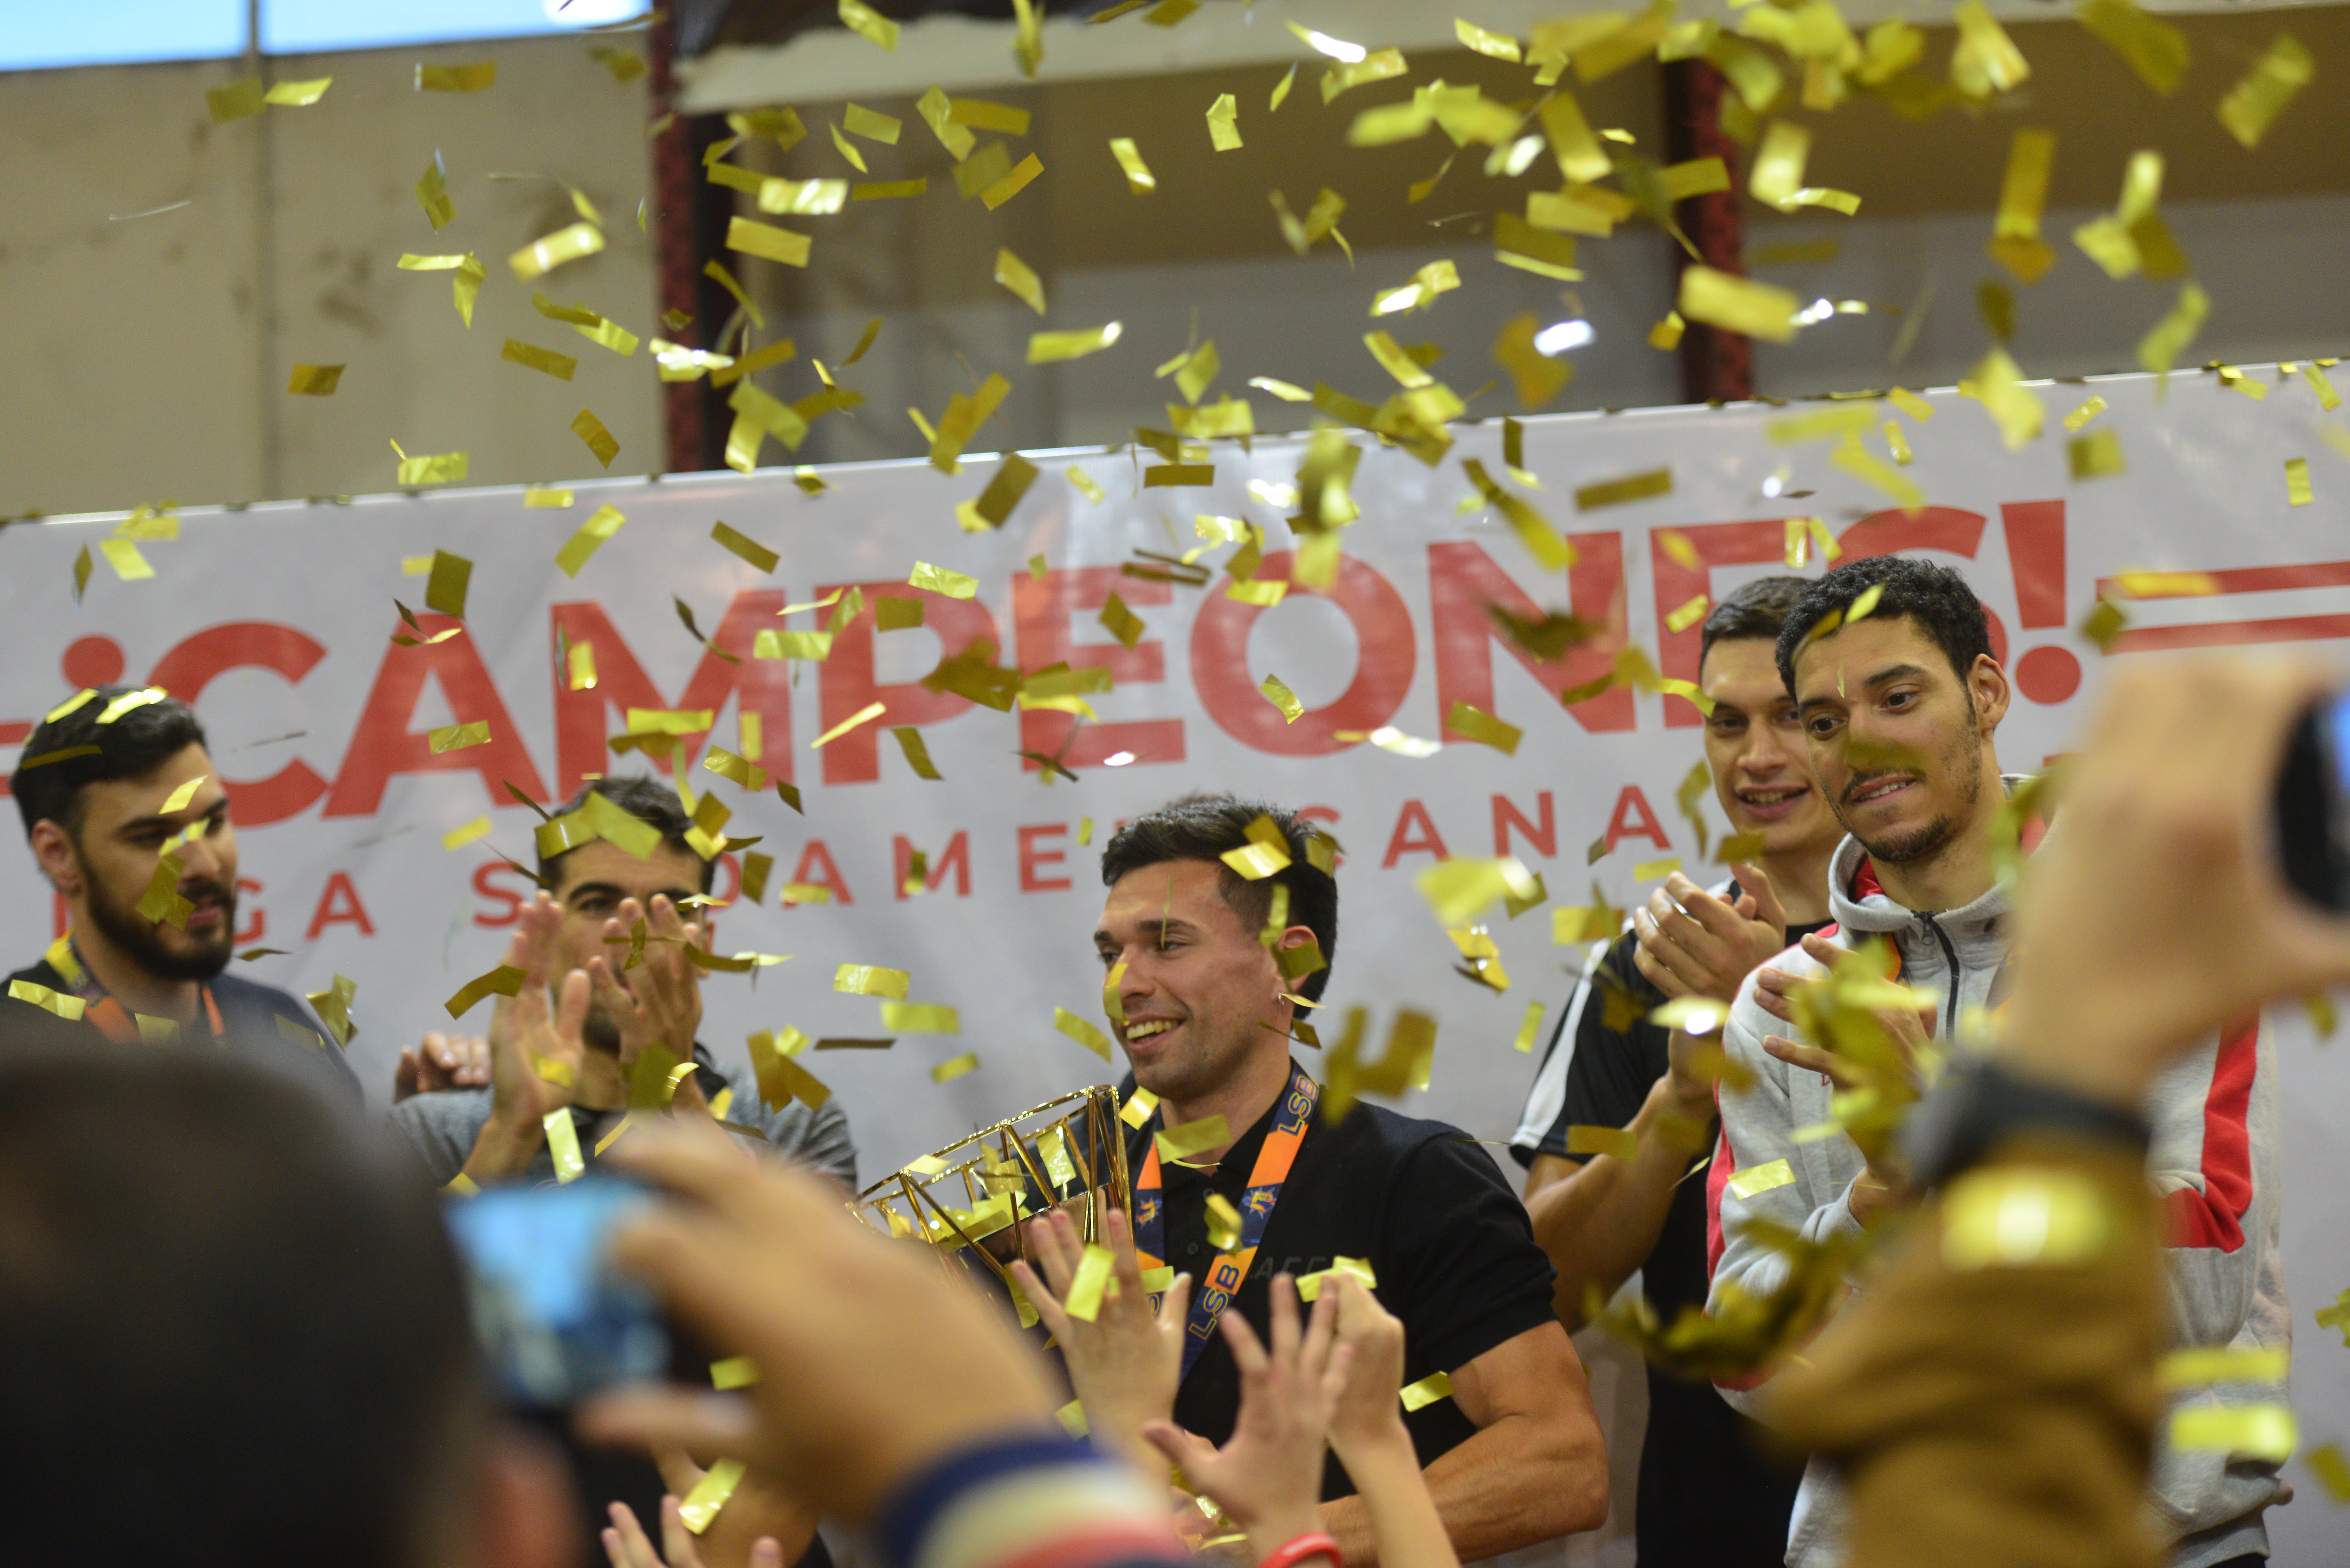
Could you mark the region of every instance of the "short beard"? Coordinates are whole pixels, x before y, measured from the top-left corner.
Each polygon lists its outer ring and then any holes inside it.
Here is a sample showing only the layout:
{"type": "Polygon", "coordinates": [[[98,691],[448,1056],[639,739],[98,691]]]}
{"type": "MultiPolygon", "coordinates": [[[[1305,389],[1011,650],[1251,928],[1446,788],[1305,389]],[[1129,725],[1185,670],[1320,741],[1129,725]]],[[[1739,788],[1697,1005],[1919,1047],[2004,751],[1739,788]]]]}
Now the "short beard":
{"type": "Polygon", "coordinates": [[[219,891],[224,917],[216,937],[203,941],[192,950],[175,950],[163,944],[156,924],[139,915],[135,908],[120,909],[109,902],[103,888],[88,876],[86,866],[83,872],[89,890],[87,906],[91,923],[118,949],[154,978],[177,981],[208,981],[223,972],[234,950],[237,896],[233,886],[219,891]]]}
{"type": "Polygon", "coordinates": [[[1862,836],[1845,816],[1841,802],[1831,802],[1838,818],[1877,864],[1909,865],[1931,859],[1949,846],[1958,836],[1961,815],[1970,815],[1981,794],[1982,736],[1972,722],[1973,707],[1970,696],[1968,704],[1969,722],[1960,741],[1939,760],[1938,770],[1964,782],[1960,815],[1943,815],[1900,836],[1873,841],[1862,836]]]}

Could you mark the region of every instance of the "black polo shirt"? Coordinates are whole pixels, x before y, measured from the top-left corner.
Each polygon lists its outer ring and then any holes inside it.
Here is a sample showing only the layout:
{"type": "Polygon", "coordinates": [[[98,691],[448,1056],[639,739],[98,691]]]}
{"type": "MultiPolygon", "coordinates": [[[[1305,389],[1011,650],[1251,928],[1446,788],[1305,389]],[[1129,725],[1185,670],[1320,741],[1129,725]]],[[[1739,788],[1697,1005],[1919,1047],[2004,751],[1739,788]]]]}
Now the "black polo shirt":
{"type": "MultiPolygon", "coordinates": [[[[1779,1568],[1784,1560],[1790,1515],[1800,1473],[1768,1456],[1758,1428],[1731,1407],[1709,1383],[1687,1381],[1651,1366],[1647,1370],[1649,1407],[1638,1485],[1636,1539],[1639,1568],[1779,1568]]],[[[1647,1022],[1647,1014],[1667,1000],[1633,962],[1638,941],[1627,929],[1586,974],[1562,1013],[1538,1072],[1524,1123],[1511,1143],[1512,1155],[1525,1167],[1540,1153],[1581,1161],[1587,1156],[1567,1154],[1569,1126],[1627,1127],[1669,1066],[1669,1029],[1647,1022]],[[1609,1027],[1607,998],[1617,987],[1631,1000],[1618,1003],[1617,1027],[1609,1027]],[[1628,1025],[1621,1014],[1637,1006],[1628,1025]]],[[[1704,1174],[1711,1154],[1698,1157],[1675,1191],[1656,1246],[1641,1266],[1642,1293],[1667,1324],[1689,1306],[1704,1307],[1710,1288],[1704,1174]]],[[[1790,945],[1823,926],[1791,926],[1790,945]]],[[[1722,896],[1739,896],[1733,881],[1722,896]]]]}
{"type": "MultiPolygon", "coordinates": [[[[1525,1331],[1551,1323],[1555,1272],[1534,1237],[1524,1209],[1487,1152],[1457,1128],[1358,1102],[1335,1125],[1316,1110],[1247,1274],[1232,1304],[1264,1341],[1269,1337],[1271,1278],[1327,1270],[1336,1256],[1367,1259],[1377,1276],[1378,1300],[1405,1324],[1405,1382],[1454,1370],[1525,1331]]],[[[1216,1255],[1207,1240],[1205,1201],[1212,1189],[1237,1205],[1274,1115],[1270,1107],[1209,1173],[1170,1164],[1162,1166],[1165,1263],[1200,1282],[1216,1255]]],[[[1178,1391],[1173,1417],[1185,1429],[1221,1445],[1232,1435],[1241,1398],[1238,1369],[1219,1329],[1178,1391]]],[[[1476,1428],[1448,1397],[1404,1416],[1423,1468],[1475,1433],[1476,1428]]],[[[1138,1171],[1160,1119],[1156,1115],[1129,1137],[1129,1168],[1138,1171]]],[[[1334,1455],[1326,1469],[1325,1499],[1352,1495],[1354,1489],[1334,1455]]]]}

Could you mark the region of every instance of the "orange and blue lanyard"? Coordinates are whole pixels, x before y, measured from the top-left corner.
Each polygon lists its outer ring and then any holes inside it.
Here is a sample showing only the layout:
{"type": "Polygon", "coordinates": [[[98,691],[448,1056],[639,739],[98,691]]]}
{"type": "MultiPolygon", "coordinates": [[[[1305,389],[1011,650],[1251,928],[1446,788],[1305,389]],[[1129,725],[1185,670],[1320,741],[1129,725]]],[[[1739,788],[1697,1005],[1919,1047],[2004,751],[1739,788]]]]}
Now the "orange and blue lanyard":
{"type": "MultiPolygon", "coordinates": [[[[103,988],[79,959],[69,934],[58,937],[45,952],[45,960],[65,982],[68,988],[85,1002],[84,1021],[98,1028],[109,1040],[118,1044],[139,1044],[147,1037],[140,1027],[140,1015],[133,1014],[103,988]]],[[[218,1039],[224,1032],[224,1022],[209,985],[200,985],[200,993],[213,1038],[218,1039]]]]}
{"type": "MultiPolygon", "coordinates": [[[[1238,1246],[1218,1257],[1191,1303],[1180,1376],[1186,1376],[1212,1337],[1221,1316],[1243,1281],[1312,1119],[1320,1086],[1293,1062],[1289,1081],[1271,1127],[1256,1158],[1240,1205],[1242,1222],[1238,1246]]],[[[1154,1135],[1135,1187],[1134,1231],[1140,1266],[1146,1270],[1164,1268],[1165,1226],[1160,1161],[1154,1135]]]]}

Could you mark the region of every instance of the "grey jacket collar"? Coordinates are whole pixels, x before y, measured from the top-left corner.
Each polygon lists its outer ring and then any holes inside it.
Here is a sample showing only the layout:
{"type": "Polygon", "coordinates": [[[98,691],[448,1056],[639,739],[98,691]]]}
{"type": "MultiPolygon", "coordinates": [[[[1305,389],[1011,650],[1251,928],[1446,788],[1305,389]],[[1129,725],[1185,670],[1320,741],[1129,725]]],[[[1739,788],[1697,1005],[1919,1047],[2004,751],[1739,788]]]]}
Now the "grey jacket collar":
{"type": "MultiPolygon", "coordinates": [[[[1939,972],[1948,967],[1940,946],[1929,932],[1929,919],[1948,940],[1961,971],[1997,970],[2005,961],[2011,909],[2011,890],[1998,884],[1961,909],[1919,915],[1877,890],[1856,898],[1853,893],[1854,881],[1867,853],[1856,838],[1846,836],[1830,862],[1829,910],[1841,929],[1858,937],[1889,935],[1900,949],[1908,972],[1939,972]]],[[[2003,782],[2010,794],[2025,780],[2022,775],[2004,775],[2003,782]]]]}

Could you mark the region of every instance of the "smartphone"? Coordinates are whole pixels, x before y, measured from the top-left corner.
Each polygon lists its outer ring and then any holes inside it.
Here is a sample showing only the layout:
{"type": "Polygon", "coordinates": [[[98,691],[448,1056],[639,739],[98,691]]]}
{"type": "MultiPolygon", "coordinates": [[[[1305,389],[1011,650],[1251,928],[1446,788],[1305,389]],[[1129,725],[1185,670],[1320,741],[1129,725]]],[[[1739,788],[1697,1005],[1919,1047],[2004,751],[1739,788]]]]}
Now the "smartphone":
{"type": "Polygon", "coordinates": [[[510,1405],[527,1410],[562,1410],[617,1384],[659,1378],[671,1370],[673,1340],[651,1293],[611,1266],[609,1240],[616,1224],[653,1200],[650,1190],[634,1182],[590,1175],[564,1185],[497,1187],[448,1204],[447,1221],[464,1265],[475,1336],[499,1391],[510,1405]]]}
{"type": "Polygon", "coordinates": [[[2278,779],[2273,813],[2281,867],[2289,885],[2311,902],[2336,913],[2350,913],[2350,691],[2314,703],[2295,725],[2278,779]]]}

